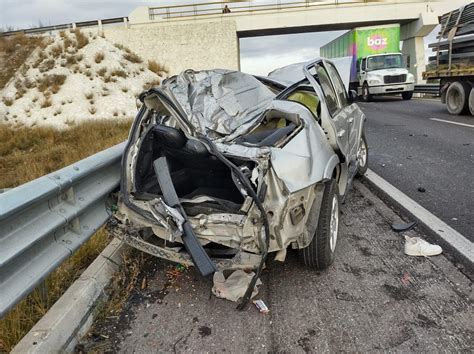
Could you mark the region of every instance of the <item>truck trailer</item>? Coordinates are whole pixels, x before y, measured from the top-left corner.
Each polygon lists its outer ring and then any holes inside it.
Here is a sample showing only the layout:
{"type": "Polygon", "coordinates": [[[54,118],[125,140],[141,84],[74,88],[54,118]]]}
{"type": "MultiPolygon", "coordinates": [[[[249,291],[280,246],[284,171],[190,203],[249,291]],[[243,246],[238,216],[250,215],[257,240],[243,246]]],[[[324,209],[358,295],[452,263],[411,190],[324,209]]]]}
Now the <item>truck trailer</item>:
{"type": "Polygon", "coordinates": [[[397,24],[381,26],[356,28],[342,35],[320,48],[320,55],[327,58],[352,57],[350,80],[350,89],[355,89],[364,101],[370,101],[373,95],[401,94],[404,100],[410,100],[413,96],[415,76],[407,71],[404,57],[400,51],[400,26],[397,24]]]}
{"type": "Polygon", "coordinates": [[[474,7],[474,3],[470,3],[460,8],[440,16],[439,21],[441,26],[437,37],[438,41],[429,45],[435,55],[429,57],[429,63],[426,70],[423,74],[423,78],[427,80],[439,80],[441,101],[446,104],[449,113],[454,115],[469,114],[474,115],[474,7]]]}

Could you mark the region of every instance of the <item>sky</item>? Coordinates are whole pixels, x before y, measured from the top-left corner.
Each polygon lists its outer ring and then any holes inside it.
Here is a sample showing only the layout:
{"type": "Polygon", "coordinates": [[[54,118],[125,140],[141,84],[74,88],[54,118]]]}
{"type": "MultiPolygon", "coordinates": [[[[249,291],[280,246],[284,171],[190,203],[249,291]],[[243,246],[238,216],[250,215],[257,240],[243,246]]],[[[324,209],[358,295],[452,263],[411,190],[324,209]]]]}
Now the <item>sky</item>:
{"type": "MultiPolygon", "coordinates": [[[[151,0],[147,1],[131,0],[0,0],[0,28],[6,29],[10,28],[19,29],[36,27],[40,24],[45,25],[50,25],[68,23],[90,20],[128,16],[137,6],[160,6],[202,2],[210,2],[213,0],[151,0]]],[[[319,55],[319,47],[325,44],[346,31],[332,31],[286,35],[245,38],[240,40],[241,62],[241,70],[252,74],[265,75],[273,69],[292,63],[309,60],[319,55]]],[[[435,40],[436,29],[425,40],[425,46],[435,40]]],[[[427,49],[426,54],[430,54],[427,49]]]]}

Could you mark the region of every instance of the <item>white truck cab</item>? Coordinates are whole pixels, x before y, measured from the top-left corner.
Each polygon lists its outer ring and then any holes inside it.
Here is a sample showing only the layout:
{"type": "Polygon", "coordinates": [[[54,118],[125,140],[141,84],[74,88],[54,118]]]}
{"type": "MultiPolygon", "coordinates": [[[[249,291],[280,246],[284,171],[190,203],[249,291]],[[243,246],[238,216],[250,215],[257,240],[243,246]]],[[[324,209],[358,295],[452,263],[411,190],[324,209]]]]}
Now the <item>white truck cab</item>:
{"type": "Polygon", "coordinates": [[[362,97],[364,101],[370,101],[373,95],[401,94],[404,100],[408,100],[412,98],[414,87],[415,78],[413,74],[409,73],[406,67],[403,55],[400,53],[388,53],[382,54],[370,55],[359,60],[358,77],[359,79],[358,92],[362,97]]]}

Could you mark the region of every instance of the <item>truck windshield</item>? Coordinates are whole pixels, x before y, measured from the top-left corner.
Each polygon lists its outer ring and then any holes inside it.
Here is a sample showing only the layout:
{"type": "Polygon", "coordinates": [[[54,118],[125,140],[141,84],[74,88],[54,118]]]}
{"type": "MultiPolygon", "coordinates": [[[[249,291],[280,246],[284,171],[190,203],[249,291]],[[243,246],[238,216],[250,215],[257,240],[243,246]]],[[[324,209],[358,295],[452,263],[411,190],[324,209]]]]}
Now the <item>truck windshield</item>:
{"type": "Polygon", "coordinates": [[[389,54],[391,55],[386,55],[372,56],[367,58],[367,71],[378,70],[382,69],[395,68],[403,68],[404,66],[403,60],[403,56],[399,54],[389,54]]]}

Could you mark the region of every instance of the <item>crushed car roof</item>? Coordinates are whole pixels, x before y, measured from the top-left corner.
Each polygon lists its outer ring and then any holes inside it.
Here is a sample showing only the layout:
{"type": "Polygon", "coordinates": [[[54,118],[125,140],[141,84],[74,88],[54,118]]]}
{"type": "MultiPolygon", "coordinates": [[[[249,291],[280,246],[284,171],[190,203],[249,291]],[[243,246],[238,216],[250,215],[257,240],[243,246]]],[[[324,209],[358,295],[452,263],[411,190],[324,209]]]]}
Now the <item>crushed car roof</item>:
{"type": "Polygon", "coordinates": [[[189,121],[197,132],[210,137],[226,136],[245,129],[256,121],[275,98],[275,94],[261,82],[251,75],[236,71],[221,69],[197,71],[188,70],[163,82],[162,88],[170,93],[186,114],[189,121]]]}
{"type": "MultiPolygon", "coordinates": [[[[292,85],[305,79],[305,75],[304,70],[307,66],[323,58],[318,58],[310,61],[302,62],[288,65],[274,70],[268,74],[268,77],[273,80],[288,86],[292,85]]],[[[328,61],[332,62],[336,67],[347,90],[349,90],[350,72],[353,59],[354,58],[350,56],[348,57],[334,58],[328,61]]]]}

